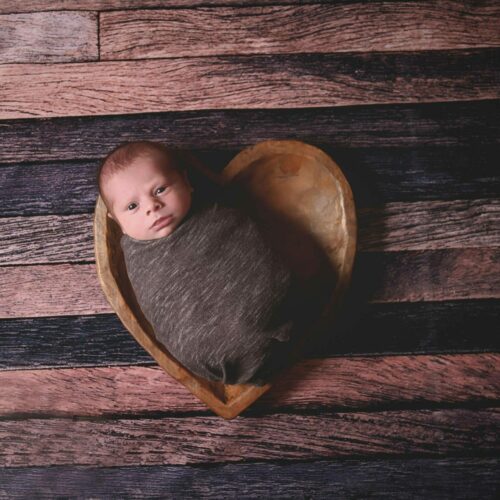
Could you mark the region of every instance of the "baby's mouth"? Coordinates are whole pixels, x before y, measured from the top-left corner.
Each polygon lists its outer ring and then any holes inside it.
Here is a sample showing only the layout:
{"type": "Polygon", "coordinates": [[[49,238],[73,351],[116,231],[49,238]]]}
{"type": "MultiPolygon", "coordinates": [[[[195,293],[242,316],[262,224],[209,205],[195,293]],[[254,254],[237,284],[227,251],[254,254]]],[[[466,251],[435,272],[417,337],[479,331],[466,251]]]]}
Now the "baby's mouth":
{"type": "Polygon", "coordinates": [[[151,227],[151,228],[155,228],[159,226],[162,226],[167,225],[172,221],[173,217],[172,215],[167,215],[169,216],[163,216],[156,220],[151,227]]]}

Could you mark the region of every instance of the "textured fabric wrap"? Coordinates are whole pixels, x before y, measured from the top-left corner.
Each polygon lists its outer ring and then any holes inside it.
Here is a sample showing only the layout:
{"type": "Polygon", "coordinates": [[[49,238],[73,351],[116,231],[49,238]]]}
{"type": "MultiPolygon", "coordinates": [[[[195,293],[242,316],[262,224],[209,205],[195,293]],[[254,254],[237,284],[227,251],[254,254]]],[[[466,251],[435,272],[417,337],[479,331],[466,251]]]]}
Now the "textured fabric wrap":
{"type": "Polygon", "coordinates": [[[230,384],[243,383],[264,384],[270,373],[279,368],[278,355],[285,352],[294,330],[293,310],[297,308],[292,275],[279,256],[268,244],[261,229],[251,217],[238,208],[215,202],[196,210],[192,209],[170,235],[158,239],[138,240],[123,234],[120,241],[124,255],[128,275],[141,309],[153,328],[157,338],[178,361],[194,373],[204,378],[230,384]]]}

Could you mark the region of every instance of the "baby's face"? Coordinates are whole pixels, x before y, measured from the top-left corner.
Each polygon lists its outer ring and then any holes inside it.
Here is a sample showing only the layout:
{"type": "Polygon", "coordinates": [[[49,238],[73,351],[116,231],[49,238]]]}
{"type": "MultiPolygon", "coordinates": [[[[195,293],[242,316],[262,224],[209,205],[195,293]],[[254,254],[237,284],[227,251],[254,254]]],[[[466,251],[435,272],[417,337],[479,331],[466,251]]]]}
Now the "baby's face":
{"type": "Polygon", "coordinates": [[[146,240],[155,239],[167,236],[172,233],[189,211],[191,204],[191,187],[186,172],[182,173],[174,168],[161,169],[149,158],[144,157],[137,160],[126,169],[113,175],[107,182],[105,187],[107,197],[111,205],[111,213],[107,215],[118,222],[123,232],[133,238],[140,240],[146,240]]]}

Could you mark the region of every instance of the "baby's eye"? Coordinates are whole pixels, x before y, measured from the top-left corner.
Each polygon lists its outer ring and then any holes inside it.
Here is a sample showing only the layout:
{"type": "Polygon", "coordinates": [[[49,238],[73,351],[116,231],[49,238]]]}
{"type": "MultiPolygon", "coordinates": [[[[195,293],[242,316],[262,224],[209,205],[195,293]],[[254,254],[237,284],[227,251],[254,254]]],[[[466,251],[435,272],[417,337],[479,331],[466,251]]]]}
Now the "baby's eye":
{"type": "Polygon", "coordinates": [[[160,193],[164,191],[167,187],[168,186],[161,186],[163,187],[159,187],[157,190],[157,194],[159,191],[160,193]]]}
{"type": "Polygon", "coordinates": [[[127,208],[128,210],[132,210],[134,209],[136,204],[134,203],[130,203],[127,208]]]}

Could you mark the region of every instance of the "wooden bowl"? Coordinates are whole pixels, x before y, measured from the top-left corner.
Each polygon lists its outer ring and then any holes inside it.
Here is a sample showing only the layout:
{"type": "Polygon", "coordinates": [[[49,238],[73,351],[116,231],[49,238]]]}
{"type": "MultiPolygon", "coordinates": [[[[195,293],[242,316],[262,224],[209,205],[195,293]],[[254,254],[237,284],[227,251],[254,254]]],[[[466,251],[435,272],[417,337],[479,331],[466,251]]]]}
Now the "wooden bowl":
{"type": "MultiPolygon", "coordinates": [[[[299,357],[304,344],[331,322],[349,283],[355,256],[357,226],[352,192],[338,165],[320,149],[299,141],[278,141],[268,140],[244,149],[228,164],[216,180],[237,195],[242,207],[256,217],[269,237],[269,241],[283,256],[303,285],[313,293],[324,294],[318,318],[299,339],[292,359],[299,357]]],[[[98,277],[107,300],[126,328],[163,369],[186,387],[217,414],[227,419],[236,417],[271,387],[273,380],[261,387],[249,384],[230,385],[204,379],[192,373],[180,363],[155,338],[152,327],[141,311],[128,278],[120,243],[121,231],[118,225],[106,215],[106,208],[100,196],[97,200],[94,217],[94,245],[98,277]]],[[[200,164],[192,163],[190,167],[200,169],[200,164]]],[[[204,172],[214,179],[214,173],[204,172]]]]}

